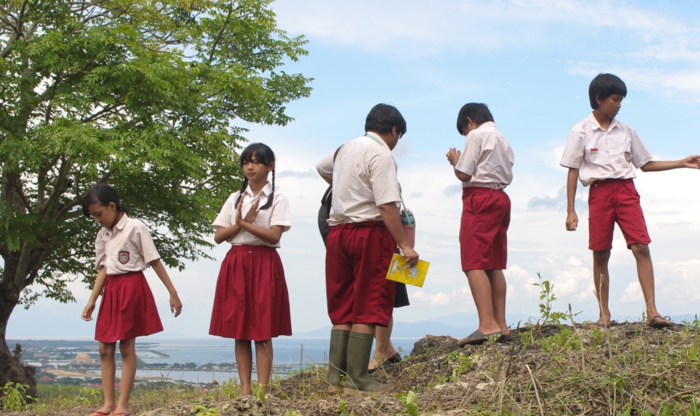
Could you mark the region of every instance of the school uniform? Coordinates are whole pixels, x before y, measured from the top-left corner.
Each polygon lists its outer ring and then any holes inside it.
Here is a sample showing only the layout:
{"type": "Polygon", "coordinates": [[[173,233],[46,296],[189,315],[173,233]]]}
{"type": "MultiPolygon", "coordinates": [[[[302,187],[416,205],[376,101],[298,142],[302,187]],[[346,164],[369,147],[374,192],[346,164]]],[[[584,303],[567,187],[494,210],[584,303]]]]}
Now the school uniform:
{"type": "Polygon", "coordinates": [[[590,186],[589,195],[589,249],[596,251],[611,250],[615,222],[617,222],[625,238],[628,247],[632,244],[647,244],[651,243],[640,202],[640,198],[633,181],[636,176],[636,170],[652,160],[652,155],[634,129],[614,118],[606,132],[592,114],[572,128],[567,140],[560,163],[562,167],[578,169],[580,180],[583,186],[590,186]]]}
{"type": "Polygon", "coordinates": [[[97,270],[105,268],[107,277],[97,319],[95,339],[101,342],[110,343],[161,332],[163,328],[152,293],[143,273],[151,262],[160,258],[148,228],[143,222],[123,214],[112,229],[103,227],[98,233],[95,241],[97,270]]]}
{"type": "Polygon", "coordinates": [[[363,324],[387,326],[391,320],[395,297],[395,283],[385,278],[392,256],[397,250],[396,242],[382,220],[378,205],[400,202],[400,189],[397,177],[397,167],[390,148],[380,137],[373,133],[349,141],[339,150],[333,162],[333,155],[326,156],[316,167],[320,175],[328,179],[332,178],[333,190],[332,210],[328,222],[331,228],[327,240],[326,261],[326,278],[327,306],[330,319],[334,325],[349,324],[363,324]]]}
{"type": "MultiPolygon", "coordinates": [[[[236,236],[229,240],[232,246],[222,264],[217,282],[209,333],[213,335],[240,340],[263,341],[282,335],[291,335],[291,318],[289,300],[283,266],[277,250],[281,244],[271,244],[242,229],[236,236]]],[[[291,227],[291,217],[288,200],[283,194],[275,191],[272,205],[264,210],[259,210],[253,223],[261,227],[281,226],[285,232],[291,227]]],[[[236,212],[235,205],[240,192],[234,192],[227,200],[213,223],[214,228],[227,228],[235,224],[236,212]]],[[[242,212],[244,217],[250,209],[255,198],[250,187],[244,190],[242,212]]],[[[273,190],[269,182],[263,188],[259,196],[259,207],[264,206],[273,190]]]]}
{"type": "Polygon", "coordinates": [[[510,221],[511,202],[504,190],[513,180],[512,167],[514,163],[514,154],[508,142],[493,122],[486,122],[468,133],[465,148],[453,169],[470,176],[471,180],[463,183],[463,207],[459,237],[461,260],[463,271],[476,270],[504,270],[507,264],[507,232],[510,221]]]}

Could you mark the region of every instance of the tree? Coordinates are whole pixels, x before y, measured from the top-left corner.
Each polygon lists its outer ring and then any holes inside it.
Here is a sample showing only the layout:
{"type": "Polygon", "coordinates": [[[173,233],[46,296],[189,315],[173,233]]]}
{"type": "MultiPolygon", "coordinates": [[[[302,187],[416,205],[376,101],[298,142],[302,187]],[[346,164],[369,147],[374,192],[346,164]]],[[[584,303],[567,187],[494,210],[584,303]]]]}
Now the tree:
{"type": "Polygon", "coordinates": [[[205,256],[212,218],[229,193],[241,183],[236,154],[247,130],[240,125],[244,122],[284,125],[292,119],[284,112],[286,103],[309,95],[311,79],[298,74],[288,74],[279,68],[306,54],[304,37],[290,37],[278,28],[268,0],[4,0],[0,5],[0,257],[0,386],[10,380],[34,387],[31,371],[20,367],[6,343],[6,326],[16,305],[28,306],[42,296],[64,302],[75,300],[66,285],[76,278],[90,285],[95,278],[93,244],[97,226],[84,218],[80,210],[81,197],[96,182],[109,182],[120,191],[130,212],[150,224],[164,263],[182,269],[184,261],[205,256]]]}

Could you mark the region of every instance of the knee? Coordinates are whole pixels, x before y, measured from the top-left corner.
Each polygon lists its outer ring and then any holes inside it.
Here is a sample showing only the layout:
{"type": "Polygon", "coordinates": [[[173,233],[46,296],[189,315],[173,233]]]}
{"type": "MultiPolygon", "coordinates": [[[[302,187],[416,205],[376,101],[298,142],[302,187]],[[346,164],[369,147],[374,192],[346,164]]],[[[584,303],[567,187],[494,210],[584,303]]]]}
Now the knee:
{"type": "Polygon", "coordinates": [[[644,244],[632,244],[631,246],[630,244],[630,249],[635,257],[637,258],[642,257],[642,258],[646,258],[650,257],[650,251],[648,245],[644,244]]]}
{"type": "Polygon", "coordinates": [[[120,353],[122,357],[122,360],[129,359],[134,356],[135,356],[135,347],[133,343],[120,343],[120,353]]]}
{"type": "Polygon", "coordinates": [[[608,262],[610,257],[611,251],[609,250],[604,250],[602,251],[594,251],[593,254],[593,258],[595,263],[599,265],[607,265],[608,262]]]}
{"type": "Polygon", "coordinates": [[[100,343],[99,350],[100,359],[103,360],[114,359],[115,348],[115,344],[108,344],[100,343]]]}

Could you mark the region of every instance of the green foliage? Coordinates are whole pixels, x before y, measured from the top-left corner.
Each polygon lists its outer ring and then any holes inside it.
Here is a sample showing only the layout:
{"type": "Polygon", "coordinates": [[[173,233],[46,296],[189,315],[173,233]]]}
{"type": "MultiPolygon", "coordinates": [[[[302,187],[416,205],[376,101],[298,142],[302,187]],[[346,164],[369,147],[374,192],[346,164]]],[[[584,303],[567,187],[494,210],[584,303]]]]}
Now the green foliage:
{"type": "Polygon", "coordinates": [[[459,380],[460,376],[470,371],[480,359],[482,355],[476,354],[465,355],[462,351],[458,350],[450,353],[445,357],[449,366],[452,370],[452,375],[448,378],[451,383],[459,380]]]}
{"type": "Polygon", "coordinates": [[[341,398],[339,407],[340,415],[343,416],[348,416],[350,413],[348,403],[346,400],[342,399],[341,398]]]}
{"type": "Polygon", "coordinates": [[[193,410],[194,411],[196,416],[218,416],[220,415],[218,411],[214,408],[209,408],[205,406],[201,405],[196,405],[193,410]]]}
{"type": "Polygon", "coordinates": [[[239,185],[240,171],[235,155],[245,138],[242,122],[284,125],[291,120],[284,106],[289,102],[310,95],[310,78],[280,70],[285,64],[307,54],[304,37],[290,37],[278,28],[269,0],[118,0],[88,3],[47,0],[39,2],[10,1],[3,9],[4,20],[0,28],[0,170],[3,186],[0,196],[0,252],[4,265],[3,288],[15,290],[16,298],[27,285],[33,287],[22,295],[23,303],[30,304],[42,295],[62,301],[73,300],[66,283],[81,275],[86,283],[92,282],[93,247],[88,242],[93,240],[97,225],[85,220],[80,211],[81,196],[95,183],[106,180],[120,191],[130,212],[150,225],[162,258],[169,267],[182,267],[184,261],[204,257],[211,220],[227,196],[239,185]]]}
{"type": "Polygon", "coordinates": [[[538,321],[538,325],[545,325],[549,324],[556,325],[561,325],[563,320],[566,318],[566,313],[562,312],[557,312],[553,310],[553,302],[557,299],[554,290],[554,284],[547,280],[543,280],[540,274],[538,272],[537,274],[539,282],[532,285],[538,286],[540,290],[539,302],[540,318],[538,321]]]}
{"type": "Polygon", "coordinates": [[[7,382],[0,390],[0,404],[2,409],[14,411],[23,411],[27,406],[27,400],[30,400],[34,399],[26,394],[29,386],[11,382],[7,382]]]}
{"type": "Polygon", "coordinates": [[[263,403],[267,402],[266,394],[264,389],[262,385],[258,384],[255,389],[254,394],[257,400],[263,403]]]}
{"type": "Polygon", "coordinates": [[[398,396],[399,400],[400,400],[405,404],[406,408],[406,414],[410,416],[419,416],[419,409],[417,403],[416,404],[417,394],[413,391],[409,389],[409,392],[404,394],[403,393],[398,396]]]}
{"type": "MultiPolygon", "coordinates": [[[[2,266],[0,310],[11,310],[19,302],[29,306],[42,296],[65,302],[74,300],[68,285],[78,277],[89,286],[94,280],[94,241],[97,225],[85,219],[80,208],[82,195],[97,182],[108,182],[120,191],[129,212],[149,224],[163,262],[170,268],[182,268],[185,261],[206,257],[211,221],[229,194],[240,186],[241,169],[235,157],[245,139],[244,123],[284,125],[292,119],[286,112],[287,103],[310,95],[310,78],[282,71],[283,66],[307,54],[304,37],[290,37],[278,27],[269,0],[122,0],[75,2],[62,0],[10,1],[3,3],[0,30],[0,182],[0,253],[2,266]]],[[[10,316],[0,316],[4,324],[10,316]]]]}

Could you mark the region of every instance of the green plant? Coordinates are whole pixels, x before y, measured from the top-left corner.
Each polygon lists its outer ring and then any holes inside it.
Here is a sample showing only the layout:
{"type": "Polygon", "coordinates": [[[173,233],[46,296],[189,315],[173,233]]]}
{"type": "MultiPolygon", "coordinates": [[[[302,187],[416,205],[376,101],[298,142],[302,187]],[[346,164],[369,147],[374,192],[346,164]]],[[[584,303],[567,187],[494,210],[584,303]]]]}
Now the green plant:
{"type": "Polygon", "coordinates": [[[417,394],[411,390],[407,393],[398,395],[398,399],[400,400],[405,404],[406,408],[406,413],[410,416],[419,416],[419,411],[418,406],[416,402],[417,394]]]}
{"type": "Polygon", "coordinates": [[[537,321],[539,326],[550,324],[560,326],[562,322],[567,316],[565,312],[555,312],[553,309],[553,302],[557,299],[554,290],[554,284],[547,280],[543,280],[539,272],[537,274],[539,282],[532,284],[540,288],[539,304],[540,314],[540,320],[537,321]]]}
{"type": "Polygon", "coordinates": [[[8,382],[1,388],[2,396],[0,399],[0,404],[2,405],[2,409],[16,411],[23,411],[27,406],[27,399],[34,399],[26,393],[30,386],[12,382],[8,382]]]}
{"type": "Polygon", "coordinates": [[[255,395],[256,399],[263,403],[266,403],[267,401],[265,390],[264,391],[263,385],[257,385],[257,386],[254,392],[254,397],[255,395]]]}
{"type": "Polygon", "coordinates": [[[294,410],[288,410],[282,415],[285,416],[303,416],[298,411],[294,410]]]}
{"type": "Polygon", "coordinates": [[[452,369],[452,373],[447,381],[454,382],[458,380],[460,376],[466,373],[473,368],[473,367],[479,360],[481,356],[477,354],[466,355],[458,350],[450,353],[445,357],[449,365],[452,369]]]}
{"type": "Polygon", "coordinates": [[[349,406],[347,401],[342,399],[341,398],[340,407],[340,412],[341,416],[347,416],[350,414],[349,411],[349,406]]]}
{"type": "Polygon", "coordinates": [[[209,408],[205,406],[201,405],[196,405],[193,410],[197,413],[194,414],[197,416],[219,416],[219,411],[214,408],[209,408]]]}

